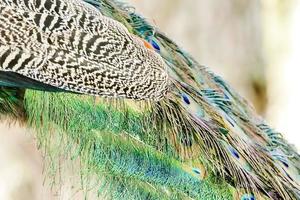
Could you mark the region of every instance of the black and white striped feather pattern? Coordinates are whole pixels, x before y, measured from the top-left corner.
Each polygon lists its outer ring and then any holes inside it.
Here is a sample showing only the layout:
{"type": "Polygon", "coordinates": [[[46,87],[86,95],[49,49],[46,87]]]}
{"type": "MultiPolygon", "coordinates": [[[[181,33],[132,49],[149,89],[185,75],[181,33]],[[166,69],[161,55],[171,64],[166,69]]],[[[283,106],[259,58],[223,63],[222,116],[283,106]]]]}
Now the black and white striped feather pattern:
{"type": "Polygon", "coordinates": [[[135,99],[148,99],[157,100],[162,98],[168,89],[170,81],[166,72],[165,64],[159,55],[153,50],[146,48],[142,40],[132,34],[120,23],[104,16],[93,7],[85,2],[76,0],[66,1],[54,0],[0,0],[0,71],[14,72],[42,83],[68,91],[79,93],[112,97],[123,97],[135,99]]]}

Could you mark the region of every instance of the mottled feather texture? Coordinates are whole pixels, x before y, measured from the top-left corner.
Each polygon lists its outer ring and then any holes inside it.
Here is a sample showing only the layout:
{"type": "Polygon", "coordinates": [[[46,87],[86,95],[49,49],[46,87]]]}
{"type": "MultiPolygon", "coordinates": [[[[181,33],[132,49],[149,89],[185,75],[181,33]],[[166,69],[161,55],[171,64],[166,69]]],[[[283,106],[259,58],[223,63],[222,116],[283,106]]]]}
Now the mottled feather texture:
{"type": "MultiPolygon", "coordinates": [[[[112,0],[0,0],[0,73],[0,84],[6,87],[10,86],[48,91],[43,95],[29,90],[25,95],[24,107],[30,126],[37,128],[44,127],[43,132],[48,133],[47,122],[69,133],[70,141],[80,145],[80,152],[93,154],[88,160],[96,164],[97,169],[105,166],[106,177],[117,177],[128,183],[127,188],[132,188],[133,183],[144,189],[143,184],[149,184],[155,190],[147,189],[147,194],[169,199],[229,199],[228,188],[234,193],[235,198],[244,200],[263,199],[300,199],[300,157],[296,150],[283,139],[280,133],[273,130],[256,114],[248,103],[235,92],[220,78],[201,65],[171,40],[125,4],[112,0]],[[101,97],[94,105],[83,96],[76,96],[64,93],[58,95],[47,92],[56,90],[65,91],[101,97]],[[121,137],[121,142],[111,150],[105,146],[110,144],[111,140],[102,140],[107,137],[108,131],[114,139],[121,137]],[[224,184],[210,180],[220,178],[228,183],[224,184]],[[112,106],[113,110],[103,110],[101,106],[112,106]],[[122,150],[123,145],[127,144],[126,151],[122,150]],[[108,124],[105,129],[101,124],[108,124]],[[98,133],[103,138],[99,140],[98,133]],[[107,99],[102,97],[116,97],[107,99]],[[130,143],[133,137],[135,142],[130,143]],[[135,148],[143,153],[138,153],[135,148]]],[[[22,100],[23,98],[7,92],[8,88],[5,88],[0,106],[11,105],[6,108],[23,107],[18,104],[11,104],[7,95],[22,100]]],[[[130,192],[140,194],[141,190],[137,189],[130,192]]]]}
{"type": "Polygon", "coordinates": [[[129,33],[125,27],[120,23],[102,15],[87,3],[78,0],[66,1],[35,0],[23,1],[2,0],[0,4],[1,18],[0,30],[1,34],[0,47],[0,70],[14,72],[35,80],[69,91],[100,96],[123,97],[138,99],[161,99],[168,88],[168,76],[165,70],[165,65],[161,57],[151,50],[144,48],[142,40],[129,33]]]}

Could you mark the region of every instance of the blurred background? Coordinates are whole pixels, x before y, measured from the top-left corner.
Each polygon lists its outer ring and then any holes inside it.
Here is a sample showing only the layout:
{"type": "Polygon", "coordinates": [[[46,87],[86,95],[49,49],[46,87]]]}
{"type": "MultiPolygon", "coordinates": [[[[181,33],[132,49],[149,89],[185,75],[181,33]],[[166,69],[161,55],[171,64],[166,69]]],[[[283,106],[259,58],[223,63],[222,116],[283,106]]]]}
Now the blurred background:
{"type": "MultiPolygon", "coordinates": [[[[263,116],[272,127],[281,132],[290,143],[294,144],[299,152],[300,146],[300,137],[298,125],[300,118],[300,88],[300,0],[254,0],[250,1],[242,0],[151,0],[128,0],[129,4],[135,6],[137,12],[141,13],[198,60],[200,64],[206,65],[222,77],[254,106],[258,113],[263,116]]],[[[52,191],[48,185],[43,186],[44,181],[42,155],[38,150],[32,133],[16,124],[7,125],[4,123],[0,124],[0,181],[0,200],[26,200],[75,199],[70,193],[66,192],[62,195],[57,195],[57,191],[52,191]]]]}

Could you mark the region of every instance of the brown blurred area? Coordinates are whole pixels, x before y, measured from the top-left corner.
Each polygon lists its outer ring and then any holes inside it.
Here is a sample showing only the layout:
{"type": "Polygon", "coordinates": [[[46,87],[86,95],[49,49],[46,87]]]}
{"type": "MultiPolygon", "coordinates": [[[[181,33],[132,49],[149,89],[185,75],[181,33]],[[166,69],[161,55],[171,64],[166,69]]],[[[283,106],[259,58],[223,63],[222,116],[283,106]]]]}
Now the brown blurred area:
{"type": "Polygon", "coordinates": [[[18,123],[9,124],[6,120],[0,124],[1,141],[0,139],[0,200],[40,200],[38,199],[48,200],[53,199],[54,196],[52,195],[48,186],[44,187],[43,165],[41,153],[38,150],[32,133],[19,125],[18,123]]]}
{"type": "MultiPolygon", "coordinates": [[[[298,96],[300,89],[296,87],[298,78],[296,69],[300,67],[298,61],[288,64],[290,60],[294,59],[293,55],[299,53],[293,37],[299,37],[293,34],[298,31],[294,29],[294,18],[299,19],[293,15],[299,11],[300,0],[266,0],[262,1],[256,0],[249,1],[241,0],[219,1],[221,0],[128,0],[129,4],[135,6],[137,12],[142,14],[198,60],[200,64],[210,67],[213,71],[220,75],[243,96],[250,101],[261,115],[266,116],[268,120],[275,128],[288,133],[288,139],[299,146],[299,137],[295,136],[295,129],[290,128],[297,124],[296,117],[290,113],[298,114],[300,110],[296,100],[298,96]]],[[[57,195],[55,191],[51,190],[47,183],[43,186],[44,179],[43,170],[43,162],[41,154],[38,150],[32,133],[16,124],[7,125],[6,123],[0,123],[0,200],[20,200],[80,199],[84,197],[76,197],[66,194],[57,195]]]]}

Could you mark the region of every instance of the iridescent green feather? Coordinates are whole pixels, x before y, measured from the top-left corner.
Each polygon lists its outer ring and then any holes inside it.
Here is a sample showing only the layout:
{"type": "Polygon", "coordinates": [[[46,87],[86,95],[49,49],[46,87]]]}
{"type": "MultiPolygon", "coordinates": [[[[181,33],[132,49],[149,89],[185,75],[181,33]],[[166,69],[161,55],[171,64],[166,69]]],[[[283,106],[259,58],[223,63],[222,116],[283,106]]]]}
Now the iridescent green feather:
{"type": "Polygon", "coordinates": [[[228,86],[222,79],[211,72],[205,67],[199,65],[194,59],[167,37],[129,7],[122,3],[104,0],[99,2],[101,12],[121,22],[126,21],[126,26],[131,25],[133,33],[146,40],[152,45],[165,61],[168,66],[168,71],[174,83],[174,88],[165,101],[153,106],[155,113],[160,113],[151,119],[158,119],[157,127],[161,127],[163,134],[162,138],[167,142],[161,146],[179,146],[177,153],[183,158],[197,156],[195,152],[199,152],[198,156],[202,157],[207,167],[217,171],[226,179],[226,176],[233,177],[232,184],[238,189],[256,193],[262,192],[263,194],[272,198],[298,198],[300,185],[299,180],[299,163],[300,157],[296,150],[283,139],[280,133],[272,131],[261,118],[257,116],[249,104],[228,86]],[[175,133],[175,141],[168,135],[170,132],[175,133]],[[163,126],[159,126],[159,122],[163,122],[163,126]],[[105,9],[108,4],[111,9],[105,9]]]}
{"type": "MultiPolygon", "coordinates": [[[[38,140],[47,153],[47,145],[54,145],[53,137],[50,129],[59,134],[58,138],[65,138],[65,144],[70,144],[72,147],[66,148],[63,144],[61,149],[56,150],[61,151],[73,158],[77,156],[86,164],[81,167],[86,167],[88,175],[94,174],[107,180],[104,182],[110,182],[110,179],[121,179],[114,182],[113,187],[104,187],[114,191],[114,195],[119,192],[128,191],[128,195],[147,195],[161,198],[160,193],[165,194],[166,199],[173,197],[180,200],[182,196],[199,199],[231,199],[230,187],[224,183],[220,182],[216,182],[212,179],[208,179],[204,181],[200,180],[197,175],[185,170],[184,163],[157,150],[149,144],[153,143],[151,136],[155,137],[159,134],[147,129],[143,120],[147,118],[149,114],[148,109],[135,111],[129,105],[125,105],[121,100],[113,105],[109,105],[102,103],[95,103],[94,98],[70,94],[53,94],[27,90],[25,97],[25,106],[28,111],[28,117],[29,123],[38,133],[38,140]],[[141,184],[133,191],[131,187],[137,182],[141,184]]],[[[140,199],[145,199],[141,196],[140,199]]]]}

